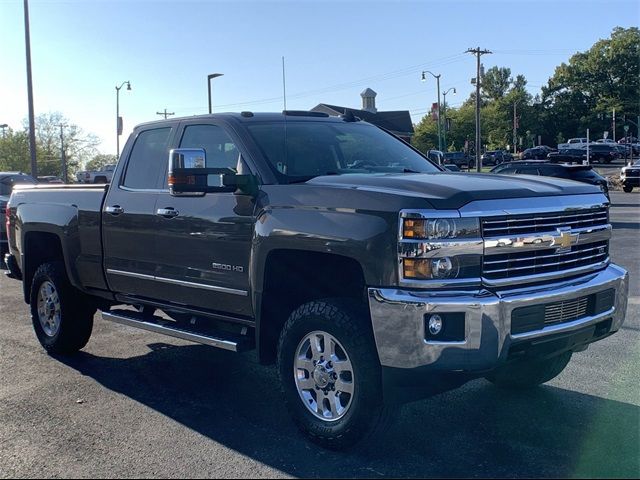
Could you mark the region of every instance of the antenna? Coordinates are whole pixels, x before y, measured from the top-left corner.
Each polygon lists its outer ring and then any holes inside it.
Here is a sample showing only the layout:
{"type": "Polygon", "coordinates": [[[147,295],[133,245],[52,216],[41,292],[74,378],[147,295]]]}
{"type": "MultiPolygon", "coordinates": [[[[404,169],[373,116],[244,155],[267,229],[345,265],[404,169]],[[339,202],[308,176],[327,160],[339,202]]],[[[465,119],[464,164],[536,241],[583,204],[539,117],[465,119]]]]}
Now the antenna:
{"type": "Polygon", "coordinates": [[[285,63],[285,59],[282,55],[282,71],[283,93],[283,97],[284,109],[283,113],[284,117],[284,154],[284,167],[282,173],[286,175],[288,172],[288,153],[287,130],[287,117],[286,110],[287,112],[286,99],[286,86],[285,63]]]}
{"type": "Polygon", "coordinates": [[[287,110],[286,97],[286,84],[285,63],[285,58],[286,57],[282,56],[282,74],[283,92],[283,96],[284,108],[285,112],[287,110]]]}

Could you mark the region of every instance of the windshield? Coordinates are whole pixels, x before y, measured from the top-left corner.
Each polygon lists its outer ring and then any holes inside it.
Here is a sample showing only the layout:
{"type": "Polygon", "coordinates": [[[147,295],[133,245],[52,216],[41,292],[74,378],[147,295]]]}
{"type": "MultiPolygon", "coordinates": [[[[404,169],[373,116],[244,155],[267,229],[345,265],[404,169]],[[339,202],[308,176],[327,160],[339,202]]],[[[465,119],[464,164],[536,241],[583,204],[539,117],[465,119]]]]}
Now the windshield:
{"type": "Polygon", "coordinates": [[[389,173],[428,173],[441,171],[434,164],[400,140],[378,128],[366,123],[349,123],[301,121],[287,121],[285,130],[285,122],[273,122],[250,124],[247,128],[271,166],[282,180],[290,183],[304,180],[323,175],[389,173]]]}
{"type": "Polygon", "coordinates": [[[0,195],[7,196],[11,195],[12,190],[14,185],[21,184],[32,184],[34,185],[38,183],[31,177],[26,175],[13,175],[11,176],[0,177],[0,195]]]}

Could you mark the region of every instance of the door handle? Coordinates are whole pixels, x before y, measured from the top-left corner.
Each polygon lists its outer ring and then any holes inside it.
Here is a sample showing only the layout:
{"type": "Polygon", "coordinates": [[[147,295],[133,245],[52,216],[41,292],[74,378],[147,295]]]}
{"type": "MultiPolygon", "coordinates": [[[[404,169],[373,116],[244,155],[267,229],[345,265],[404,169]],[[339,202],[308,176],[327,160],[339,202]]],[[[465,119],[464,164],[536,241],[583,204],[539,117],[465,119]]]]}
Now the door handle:
{"type": "Polygon", "coordinates": [[[179,212],[173,208],[171,207],[167,207],[169,208],[161,208],[157,209],[156,214],[165,218],[173,218],[178,216],[179,212]]]}
{"type": "Polygon", "coordinates": [[[115,206],[109,206],[105,207],[105,212],[112,215],[116,216],[121,214],[124,213],[124,208],[118,205],[113,205],[115,206]]]}

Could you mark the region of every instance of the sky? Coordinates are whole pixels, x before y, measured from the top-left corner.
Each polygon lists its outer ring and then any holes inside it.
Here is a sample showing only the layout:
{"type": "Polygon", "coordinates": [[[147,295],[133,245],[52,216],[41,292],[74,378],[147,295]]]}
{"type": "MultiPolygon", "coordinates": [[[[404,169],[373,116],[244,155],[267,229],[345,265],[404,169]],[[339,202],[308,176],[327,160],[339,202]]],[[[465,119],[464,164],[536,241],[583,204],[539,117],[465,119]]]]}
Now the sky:
{"type": "MultiPolygon", "coordinates": [[[[224,73],[212,81],[213,111],[281,111],[283,107],[282,57],[285,57],[287,109],[307,110],[322,102],[356,108],[361,107],[360,93],[368,86],[377,92],[376,106],[380,110],[409,110],[417,123],[437,100],[436,82],[429,74],[427,83],[419,81],[422,69],[441,75],[441,90],[457,89],[446,97],[448,105],[459,106],[474,88],[469,81],[475,74],[475,56],[464,52],[475,46],[494,52],[481,58],[486,69],[496,65],[510,68],[513,76],[523,73],[534,96],[558,66],[576,52],[587,50],[599,39],[608,37],[615,26],[639,26],[640,2],[615,0],[463,1],[273,1],[30,0],[29,5],[35,114],[59,111],[71,122],[102,139],[98,150],[108,154],[116,151],[116,87],[129,80],[133,90],[120,89],[120,111],[125,123],[121,146],[135,124],[162,118],[158,113],[166,109],[179,117],[207,113],[207,74],[224,73]]],[[[23,0],[0,0],[0,123],[19,130],[28,114],[23,0]]]]}

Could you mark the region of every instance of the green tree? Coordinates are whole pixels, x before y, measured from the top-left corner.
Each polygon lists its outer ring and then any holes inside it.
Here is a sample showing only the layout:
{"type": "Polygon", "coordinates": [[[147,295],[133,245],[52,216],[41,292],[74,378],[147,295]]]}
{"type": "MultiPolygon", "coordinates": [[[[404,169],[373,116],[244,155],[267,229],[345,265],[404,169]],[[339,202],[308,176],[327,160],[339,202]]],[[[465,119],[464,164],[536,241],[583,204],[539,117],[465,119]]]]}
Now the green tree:
{"type": "MultiPolygon", "coordinates": [[[[626,115],[636,117],[640,112],[640,31],[637,27],[625,28],[617,27],[613,30],[610,38],[599,40],[588,51],[577,53],[570,58],[568,63],[563,63],[557,67],[554,74],[542,89],[540,122],[546,130],[545,135],[553,138],[560,130],[572,136],[583,136],[588,127],[599,135],[604,130],[611,130],[611,113],[614,108],[619,119],[626,115]]],[[[617,139],[622,135],[623,122],[618,121],[615,135],[617,139]]]]}
{"type": "Polygon", "coordinates": [[[504,97],[512,84],[511,73],[511,69],[504,67],[499,67],[495,66],[487,70],[482,78],[481,85],[481,94],[484,100],[497,100],[504,97]]]}
{"type": "Polygon", "coordinates": [[[19,171],[30,172],[30,167],[29,142],[27,132],[23,131],[15,131],[10,128],[6,130],[5,135],[0,140],[0,170],[5,171],[19,171]]]}

